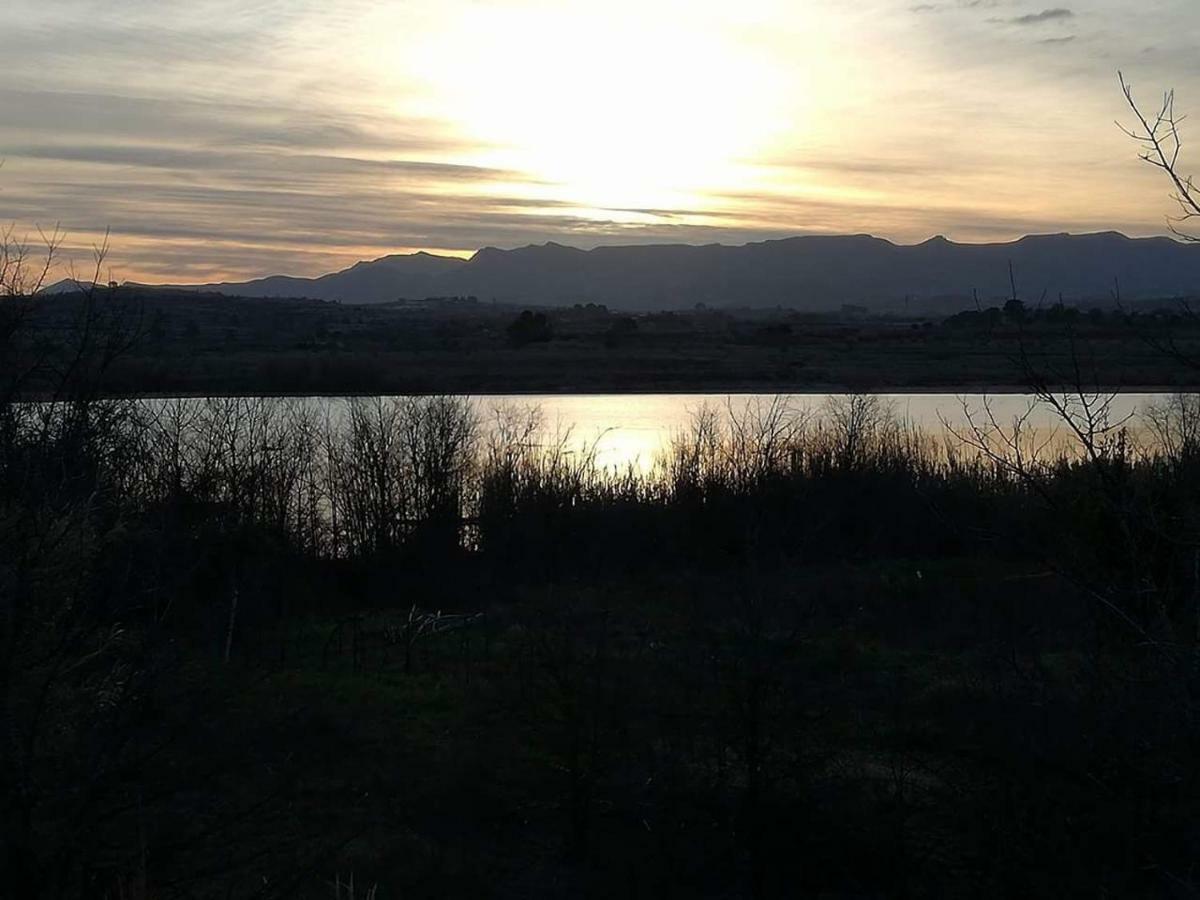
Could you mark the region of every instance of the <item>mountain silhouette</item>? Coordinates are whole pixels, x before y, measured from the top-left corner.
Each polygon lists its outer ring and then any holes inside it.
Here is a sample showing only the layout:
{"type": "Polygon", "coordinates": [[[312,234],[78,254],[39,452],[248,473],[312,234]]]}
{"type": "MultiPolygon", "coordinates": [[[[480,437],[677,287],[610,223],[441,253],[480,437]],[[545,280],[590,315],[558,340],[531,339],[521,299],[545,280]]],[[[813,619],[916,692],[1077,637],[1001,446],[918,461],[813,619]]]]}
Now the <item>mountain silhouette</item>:
{"type": "Polygon", "coordinates": [[[325,300],[340,300],[351,303],[377,303],[393,301],[399,298],[422,298],[438,292],[436,285],[437,280],[466,263],[458,257],[444,257],[422,252],[411,254],[396,254],[358,263],[344,270],[313,278],[276,275],[245,282],[223,282],[198,285],[166,285],[162,286],[248,297],[300,297],[325,300]]]}
{"type": "Polygon", "coordinates": [[[1200,295],[1200,247],[1167,238],[1130,238],[1115,232],[1077,235],[1031,235],[1009,243],[965,244],[938,236],[917,245],[900,245],[872,236],[805,236],[740,245],[630,245],[583,250],[552,242],[509,250],[485,247],[466,260],[423,253],[387,256],[317,278],[275,276],[247,282],[193,285],[185,287],[248,297],[290,296],[358,303],[379,303],[405,298],[470,295],[507,303],[551,306],[593,302],[624,310],[681,309],[701,303],[711,306],[770,307],[822,310],[849,303],[884,309],[910,300],[978,296],[986,302],[1010,295],[1010,262],[1019,295],[1028,301],[1063,296],[1068,302],[1108,298],[1118,284],[1123,296],[1131,299],[1200,295]]]}

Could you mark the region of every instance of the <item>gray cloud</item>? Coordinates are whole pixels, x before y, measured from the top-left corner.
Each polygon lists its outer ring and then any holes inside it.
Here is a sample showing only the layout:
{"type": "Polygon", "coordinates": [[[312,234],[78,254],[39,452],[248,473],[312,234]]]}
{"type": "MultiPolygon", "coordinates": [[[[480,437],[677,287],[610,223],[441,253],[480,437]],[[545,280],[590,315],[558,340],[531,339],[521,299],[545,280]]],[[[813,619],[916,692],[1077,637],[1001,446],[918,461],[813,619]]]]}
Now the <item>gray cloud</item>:
{"type": "Polygon", "coordinates": [[[910,11],[916,13],[942,13],[960,10],[991,9],[1011,4],[1012,0],[953,0],[953,2],[924,2],[909,7],[910,11]]]}
{"type": "Polygon", "coordinates": [[[164,98],[100,92],[0,88],[0,151],[16,136],[79,140],[106,140],[116,143],[172,143],[196,146],[260,147],[286,148],[293,151],[351,148],[372,151],[444,151],[463,147],[460,140],[447,136],[444,124],[435,121],[387,119],[360,112],[352,114],[316,105],[285,105],[266,101],[200,100],[185,98],[164,98]]]}
{"type": "Polygon", "coordinates": [[[1007,20],[1009,23],[1024,26],[1042,24],[1048,22],[1059,21],[1074,18],[1074,12],[1069,8],[1055,8],[1045,9],[1039,12],[1020,15],[1007,20]]]}
{"type": "Polygon", "coordinates": [[[360,176],[377,177],[387,175],[418,179],[424,182],[459,181],[528,181],[518,173],[499,169],[427,161],[394,159],[370,159],[336,156],[262,151],[192,150],[166,146],[96,145],[60,145],[14,146],[5,148],[8,157],[162,169],[235,173],[240,179],[252,175],[278,178],[284,171],[292,183],[301,178],[319,176],[360,176]]]}

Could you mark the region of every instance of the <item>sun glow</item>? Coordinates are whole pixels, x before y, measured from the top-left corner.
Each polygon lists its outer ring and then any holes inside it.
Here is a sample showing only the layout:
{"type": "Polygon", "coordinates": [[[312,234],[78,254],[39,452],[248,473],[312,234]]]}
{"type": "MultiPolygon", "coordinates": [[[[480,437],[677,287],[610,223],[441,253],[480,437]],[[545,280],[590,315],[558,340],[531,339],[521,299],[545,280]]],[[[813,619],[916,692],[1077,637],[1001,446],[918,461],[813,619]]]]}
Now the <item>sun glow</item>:
{"type": "MultiPolygon", "coordinates": [[[[768,59],[754,54],[752,45],[739,41],[737,29],[714,28],[708,20],[673,4],[653,10],[619,9],[628,3],[576,5],[560,4],[485,9],[477,6],[448,22],[409,62],[432,91],[437,107],[452,117],[466,140],[477,143],[481,163],[530,174],[537,182],[531,190],[541,200],[605,213],[602,217],[619,220],[669,210],[713,209],[714,192],[746,190],[754,177],[750,160],[765,149],[780,130],[785,112],[771,86],[782,83],[768,59]]],[[[794,95],[788,114],[796,114],[794,95]]]]}

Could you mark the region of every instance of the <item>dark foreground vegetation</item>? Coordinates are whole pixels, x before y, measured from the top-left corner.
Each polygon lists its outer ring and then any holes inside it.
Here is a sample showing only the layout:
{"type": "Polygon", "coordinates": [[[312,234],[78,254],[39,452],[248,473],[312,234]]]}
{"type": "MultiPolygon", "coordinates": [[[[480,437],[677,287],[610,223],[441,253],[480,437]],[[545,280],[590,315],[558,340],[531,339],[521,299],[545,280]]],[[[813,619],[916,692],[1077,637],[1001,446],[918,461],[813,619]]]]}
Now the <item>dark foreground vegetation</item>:
{"type": "Polygon", "coordinates": [[[15,897],[348,897],[394,897],[935,897],[1192,896],[1200,844],[1196,645],[1200,634],[1200,462],[1195,401],[1181,397],[1154,415],[1143,443],[1105,417],[1103,399],[1082,393],[1061,411],[1079,429],[1073,451],[1032,456],[1033,436],[994,429],[984,409],[957,449],[896,427],[869,395],[840,401],[810,422],[777,403],[740,416],[703,412],[651,476],[597,472],[589,459],[542,440],[535,414],[514,409],[483,427],[459,398],[360,400],[346,408],[252,399],[143,402],[95,399],[79,389],[57,403],[0,405],[0,813],[4,891],[15,897]]]}

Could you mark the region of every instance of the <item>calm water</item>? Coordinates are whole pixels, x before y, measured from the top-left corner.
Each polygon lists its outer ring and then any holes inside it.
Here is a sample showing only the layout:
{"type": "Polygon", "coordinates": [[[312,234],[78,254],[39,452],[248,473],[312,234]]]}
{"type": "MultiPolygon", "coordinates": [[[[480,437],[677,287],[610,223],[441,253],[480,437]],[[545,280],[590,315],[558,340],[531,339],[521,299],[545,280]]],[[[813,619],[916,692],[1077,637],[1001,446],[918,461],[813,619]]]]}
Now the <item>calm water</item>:
{"type": "MultiPolygon", "coordinates": [[[[648,469],[673,436],[688,426],[697,410],[706,405],[738,412],[756,404],[767,405],[778,397],[794,409],[819,414],[830,395],[720,394],[556,395],[487,396],[474,399],[486,419],[494,408],[535,406],[541,409],[545,431],[550,435],[569,431],[570,445],[577,450],[594,442],[599,466],[648,469]]],[[[934,433],[941,432],[944,421],[956,427],[966,423],[965,407],[979,417],[987,400],[999,424],[1006,425],[1029,409],[1033,397],[1016,394],[897,394],[878,394],[900,420],[934,433]]],[[[1166,395],[1149,393],[1129,393],[1118,396],[1110,407],[1113,420],[1136,414],[1166,395]]],[[[1028,422],[1040,431],[1050,432],[1058,423],[1052,409],[1037,406],[1028,422]]]]}
{"type": "MultiPolygon", "coordinates": [[[[538,394],[472,396],[485,430],[496,422],[498,414],[538,409],[541,423],[540,443],[546,446],[560,441],[573,453],[593,452],[598,467],[648,471],[675,437],[688,429],[698,411],[707,408],[739,415],[756,408],[765,410],[773,403],[784,403],[789,411],[819,420],[831,398],[845,395],[746,393],[738,394],[646,394],[622,395],[538,394]]],[[[1034,428],[1038,438],[1053,441],[1056,433],[1066,439],[1067,432],[1053,409],[1028,395],[1014,394],[883,393],[877,395],[892,419],[935,436],[944,433],[944,426],[964,431],[970,414],[981,424],[986,417],[985,403],[999,426],[1008,429],[1016,417],[1025,416],[1025,429],[1034,428]]],[[[1141,414],[1151,406],[1164,402],[1170,395],[1162,393],[1127,393],[1116,396],[1110,405],[1110,421],[1128,420],[1130,431],[1139,432],[1141,414]]],[[[346,398],[298,398],[278,401],[309,403],[325,408],[335,420],[345,413],[346,398]]]]}

